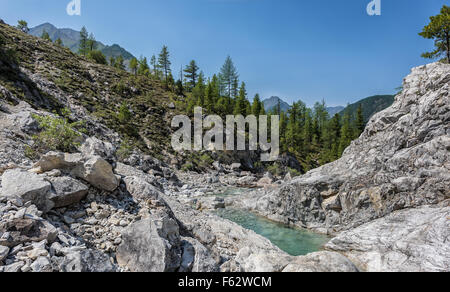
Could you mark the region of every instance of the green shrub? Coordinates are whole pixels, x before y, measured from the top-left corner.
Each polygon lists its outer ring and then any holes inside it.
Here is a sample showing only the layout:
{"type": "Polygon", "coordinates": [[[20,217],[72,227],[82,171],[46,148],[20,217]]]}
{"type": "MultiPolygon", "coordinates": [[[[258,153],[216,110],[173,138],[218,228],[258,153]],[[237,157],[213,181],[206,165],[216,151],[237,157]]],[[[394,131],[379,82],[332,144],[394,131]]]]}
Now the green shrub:
{"type": "Polygon", "coordinates": [[[106,65],[108,64],[105,56],[101,51],[95,50],[90,52],[89,51],[88,58],[92,60],[98,64],[106,65]]]}
{"type": "Polygon", "coordinates": [[[125,159],[129,158],[133,151],[134,146],[133,146],[132,142],[128,139],[124,139],[121,143],[119,148],[117,151],[117,158],[121,161],[125,160],[125,159]]]}
{"type": "Polygon", "coordinates": [[[53,151],[57,150],[65,152],[73,152],[79,144],[77,140],[81,135],[77,130],[77,128],[82,128],[82,122],[77,122],[71,123],[69,120],[69,110],[63,109],[61,117],[31,115],[38,123],[41,130],[39,134],[33,136],[34,143],[34,149],[39,153],[43,153],[49,151],[53,151]]]}

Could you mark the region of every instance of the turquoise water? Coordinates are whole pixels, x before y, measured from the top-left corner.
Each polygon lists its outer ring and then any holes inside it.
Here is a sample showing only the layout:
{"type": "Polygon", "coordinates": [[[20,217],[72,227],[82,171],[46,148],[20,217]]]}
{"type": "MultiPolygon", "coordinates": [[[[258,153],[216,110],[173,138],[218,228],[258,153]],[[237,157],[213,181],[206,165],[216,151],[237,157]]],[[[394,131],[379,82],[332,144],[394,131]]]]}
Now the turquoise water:
{"type": "Polygon", "coordinates": [[[299,229],[290,228],[285,225],[271,221],[246,211],[231,209],[224,209],[216,211],[216,214],[223,218],[227,219],[236,223],[247,229],[253,230],[258,234],[270,240],[275,245],[289,254],[295,256],[303,255],[320,250],[322,246],[328,242],[330,238],[326,236],[299,229]]]}

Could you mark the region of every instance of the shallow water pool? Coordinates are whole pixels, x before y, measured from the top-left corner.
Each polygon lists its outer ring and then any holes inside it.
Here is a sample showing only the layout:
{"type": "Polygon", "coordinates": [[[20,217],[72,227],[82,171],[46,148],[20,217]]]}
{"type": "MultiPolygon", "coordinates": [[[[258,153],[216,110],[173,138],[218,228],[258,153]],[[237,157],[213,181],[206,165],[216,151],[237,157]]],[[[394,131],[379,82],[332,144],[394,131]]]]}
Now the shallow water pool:
{"type": "Polygon", "coordinates": [[[325,244],[331,239],[327,236],[318,234],[305,230],[287,227],[286,225],[274,222],[246,211],[231,209],[222,209],[216,211],[216,214],[223,218],[227,219],[236,223],[247,229],[252,230],[258,234],[268,239],[282,250],[291,255],[296,256],[305,255],[309,253],[318,251],[325,244]]]}

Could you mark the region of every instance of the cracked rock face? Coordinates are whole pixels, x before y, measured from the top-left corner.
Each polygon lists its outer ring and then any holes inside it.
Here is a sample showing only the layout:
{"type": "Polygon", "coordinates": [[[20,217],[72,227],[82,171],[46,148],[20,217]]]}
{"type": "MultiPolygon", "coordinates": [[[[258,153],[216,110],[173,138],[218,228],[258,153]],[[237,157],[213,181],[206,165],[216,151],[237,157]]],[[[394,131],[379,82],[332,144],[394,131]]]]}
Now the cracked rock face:
{"type": "Polygon", "coordinates": [[[254,194],[243,200],[243,205],[271,219],[303,227],[332,232],[353,228],[370,221],[387,215],[397,210],[442,202],[450,197],[450,64],[434,63],[424,66],[414,68],[409,76],[405,78],[402,93],[397,96],[393,106],[377,114],[372,118],[363,134],[347,148],[341,159],[317,169],[311,171],[276,190],[254,194]]]}
{"type": "Polygon", "coordinates": [[[329,242],[324,248],[342,253],[363,270],[373,272],[394,271],[413,272],[442,272],[450,270],[450,246],[448,242],[450,235],[450,206],[445,207],[437,206],[426,206],[418,208],[398,211],[349,231],[345,231],[329,242]]]}

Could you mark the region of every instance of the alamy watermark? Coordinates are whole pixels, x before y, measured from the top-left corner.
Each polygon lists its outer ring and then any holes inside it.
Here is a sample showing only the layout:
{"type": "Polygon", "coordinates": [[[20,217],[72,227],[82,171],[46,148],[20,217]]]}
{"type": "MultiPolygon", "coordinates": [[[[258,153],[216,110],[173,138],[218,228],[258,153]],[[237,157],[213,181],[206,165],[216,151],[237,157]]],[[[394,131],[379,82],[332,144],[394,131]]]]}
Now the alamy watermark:
{"type": "Polygon", "coordinates": [[[216,115],[210,115],[203,118],[203,109],[197,106],[194,110],[194,125],[189,117],[184,115],[175,116],[172,121],[171,126],[175,128],[182,127],[172,135],[171,145],[175,151],[202,151],[200,150],[218,151],[251,150],[256,151],[259,147],[263,153],[261,155],[261,161],[276,161],[280,153],[280,118],[276,115],[271,116],[271,121],[270,142],[268,139],[268,116],[262,115],[258,117],[251,115],[245,117],[241,115],[234,116],[230,115],[226,116],[226,129],[224,126],[222,118],[216,115]],[[248,137],[245,133],[248,125],[248,137]],[[204,129],[209,129],[205,133],[204,129]],[[224,142],[224,135],[226,136],[224,142]],[[193,136],[192,129],[194,130],[193,136]]]}
{"type": "Polygon", "coordinates": [[[372,0],[367,6],[367,14],[371,16],[380,16],[381,14],[381,0],[372,0]]]}
{"type": "Polygon", "coordinates": [[[73,0],[69,2],[66,8],[66,11],[69,16],[73,16],[75,15],[80,16],[81,14],[81,0],[73,0]]]}

